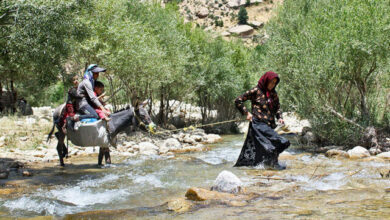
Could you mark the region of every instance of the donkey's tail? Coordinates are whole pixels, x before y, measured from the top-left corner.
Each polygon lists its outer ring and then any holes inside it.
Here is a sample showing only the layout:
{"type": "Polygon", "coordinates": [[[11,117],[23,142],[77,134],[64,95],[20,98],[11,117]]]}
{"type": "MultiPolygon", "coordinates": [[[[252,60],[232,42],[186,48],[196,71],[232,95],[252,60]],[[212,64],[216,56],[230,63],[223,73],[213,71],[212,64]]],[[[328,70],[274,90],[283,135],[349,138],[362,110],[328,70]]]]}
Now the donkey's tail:
{"type": "Polygon", "coordinates": [[[52,135],[54,131],[55,127],[55,122],[53,122],[53,125],[51,130],[49,134],[48,135],[46,142],[49,142],[52,135]]]}

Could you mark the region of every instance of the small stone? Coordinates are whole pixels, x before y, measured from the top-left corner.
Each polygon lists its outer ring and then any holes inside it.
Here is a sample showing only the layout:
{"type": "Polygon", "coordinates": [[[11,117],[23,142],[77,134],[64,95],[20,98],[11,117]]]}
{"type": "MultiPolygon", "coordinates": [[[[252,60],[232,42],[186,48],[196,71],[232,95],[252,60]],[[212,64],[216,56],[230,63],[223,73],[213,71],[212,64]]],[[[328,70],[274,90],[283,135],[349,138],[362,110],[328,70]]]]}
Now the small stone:
{"type": "Polygon", "coordinates": [[[190,137],[196,141],[196,142],[200,142],[203,141],[203,137],[199,135],[193,135],[190,137]]]}
{"type": "Polygon", "coordinates": [[[192,144],[196,142],[192,137],[188,136],[186,136],[183,141],[185,143],[192,144]]]}
{"type": "Polygon", "coordinates": [[[23,171],[22,175],[28,177],[30,177],[34,175],[30,172],[26,170],[24,171],[23,171]]]}
{"type": "Polygon", "coordinates": [[[390,169],[388,168],[383,168],[379,170],[379,172],[382,178],[390,178],[390,169]]]}
{"type": "Polygon", "coordinates": [[[0,175],[0,179],[7,179],[9,174],[9,172],[1,172],[0,175]]]}
{"type": "Polygon", "coordinates": [[[376,155],[381,153],[382,152],[379,148],[375,147],[371,147],[369,150],[370,154],[372,155],[376,155]]]}
{"type": "Polygon", "coordinates": [[[200,18],[204,18],[208,16],[209,12],[209,10],[207,8],[204,7],[200,8],[200,9],[196,11],[196,16],[200,18]]]}

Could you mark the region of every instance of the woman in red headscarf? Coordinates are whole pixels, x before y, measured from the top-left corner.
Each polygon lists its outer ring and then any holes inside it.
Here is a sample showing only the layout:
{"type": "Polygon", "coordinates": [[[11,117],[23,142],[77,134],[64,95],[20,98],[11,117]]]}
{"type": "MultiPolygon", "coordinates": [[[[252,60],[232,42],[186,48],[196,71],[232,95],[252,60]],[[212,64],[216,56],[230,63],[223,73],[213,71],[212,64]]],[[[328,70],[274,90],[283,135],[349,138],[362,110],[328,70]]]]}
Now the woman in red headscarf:
{"type": "Polygon", "coordinates": [[[276,118],[280,124],[284,124],[282,117],[278,96],[275,89],[280,80],[278,75],[275,73],[270,71],[265,73],[260,79],[255,87],[241,95],[235,100],[236,107],[250,122],[248,133],[240,155],[235,166],[256,166],[262,163],[266,166],[276,169],[284,169],[286,168],[278,163],[278,155],[286,149],[287,149],[290,143],[287,139],[279,135],[273,130],[276,126],[276,118]],[[250,113],[243,104],[246,100],[250,100],[252,105],[252,110],[250,113]]]}

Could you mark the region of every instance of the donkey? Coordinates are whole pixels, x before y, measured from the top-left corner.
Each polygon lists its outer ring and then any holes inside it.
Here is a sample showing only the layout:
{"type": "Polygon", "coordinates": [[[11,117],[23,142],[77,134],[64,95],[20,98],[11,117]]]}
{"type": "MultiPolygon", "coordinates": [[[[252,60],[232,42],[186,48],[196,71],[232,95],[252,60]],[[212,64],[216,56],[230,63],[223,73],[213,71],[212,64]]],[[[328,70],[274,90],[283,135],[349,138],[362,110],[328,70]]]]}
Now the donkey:
{"type": "MultiPolygon", "coordinates": [[[[64,110],[64,103],[56,108],[53,114],[53,119],[54,121],[52,129],[49,134],[47,140],[49,140],[54,131],[55,127],[57,127],[58,132],[54,133],[58,141],[57,146],[57,150],[61,166],[65,166],[63,158],[68,155],[68,150],[64,142],[66,136],[74,145],[86,147],[87,146],[98,146],[104,148],[108,148],[110,145],[116,148],[116,135],[127,128],[132,125],[153,133],[156,127],[148,113],[143,106],[147,103],[145,102],[142,104],[120,110],[110,115],[111,120],[107,122],[103,120],[87,124],[83,124],[78,127],[73,128],[68,125],[67,134],[64,133],[62,129],[58,124],[61,114],[64,110]]],[[[101,159],[99,155],[98,163],[101,163],[101,159]]]]}

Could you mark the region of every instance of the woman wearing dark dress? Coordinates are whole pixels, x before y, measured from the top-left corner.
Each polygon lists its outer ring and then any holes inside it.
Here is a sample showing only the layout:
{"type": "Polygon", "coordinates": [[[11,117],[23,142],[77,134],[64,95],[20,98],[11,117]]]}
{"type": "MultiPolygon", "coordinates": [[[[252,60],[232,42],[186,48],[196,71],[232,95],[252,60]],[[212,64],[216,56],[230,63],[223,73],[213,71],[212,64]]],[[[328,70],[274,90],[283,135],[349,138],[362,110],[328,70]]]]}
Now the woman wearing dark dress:
{"type": "Polygon", "coordinates": [[[284,124],[282,117],[282,113],[280,108],[279,99],[275,89],[280,80],[277,74],[273,72],[267,72],[258,80],[258,85],[238,97],[235,101],[236,106],[241,113],[250,121],[248,132],[244,145],[235,166],[256,166],[262,163],[267,167],[275,169],[285,169],[285,166],[280,165],[278,162],[278,155],[289,147],[290,143],[287,139],[279,135],[273,130],[277,126],[275,121],[277,118],[279,123],[284,124]],[[250,100],[252,105],[252,113],[247,110],[243,103],[248,100],[250,100]]]}

